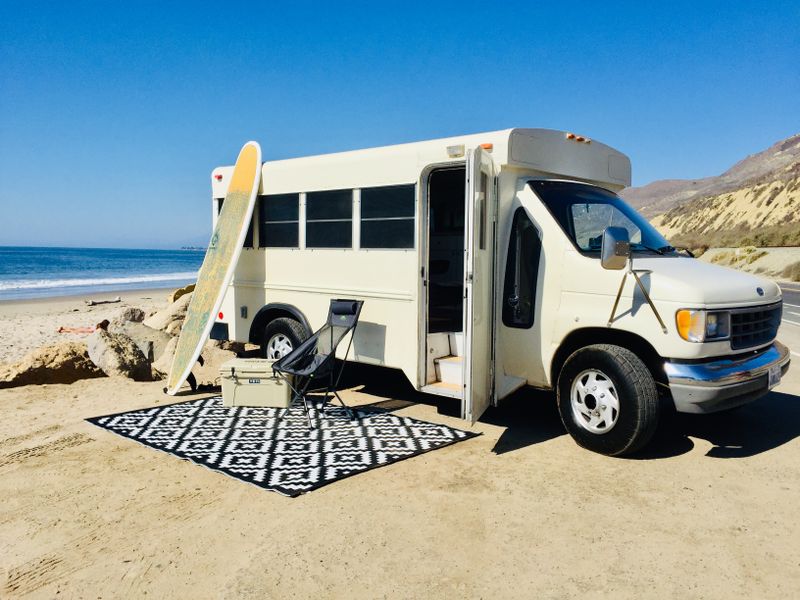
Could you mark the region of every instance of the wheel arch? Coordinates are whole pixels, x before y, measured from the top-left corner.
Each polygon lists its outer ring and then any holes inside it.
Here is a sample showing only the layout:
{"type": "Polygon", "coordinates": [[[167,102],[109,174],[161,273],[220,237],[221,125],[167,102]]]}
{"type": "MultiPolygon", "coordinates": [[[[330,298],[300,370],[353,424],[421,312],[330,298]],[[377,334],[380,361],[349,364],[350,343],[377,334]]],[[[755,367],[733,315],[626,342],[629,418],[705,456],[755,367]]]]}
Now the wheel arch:
{"type": "Polygon", "coordinates": [[[659,384],[667,384],[666,376],[663,368],[664,360],[650,343],[642,337],[628,331],[598,327],[577,329],[564,338],[554,356],[550,371],[551,375],[551,385],[555,388],[558,383],[558,377],[561,370],[568,357],[580,348],[595,344],[612,344],[628,349],[639,357],[645,364],[655,380],[659,384]]]}
{"type": "Polygon", "coordinates": [[[307,336],[310,336],[313,332],[308,321],[303,312],[293,305],[282,303],[270,303],[261,308],[256,314],[251,324],[249,334],[249,343],[261,344],[261,336],[268,323],[277,318],[291,318],[300,323],[306,331],[307,336]]]}

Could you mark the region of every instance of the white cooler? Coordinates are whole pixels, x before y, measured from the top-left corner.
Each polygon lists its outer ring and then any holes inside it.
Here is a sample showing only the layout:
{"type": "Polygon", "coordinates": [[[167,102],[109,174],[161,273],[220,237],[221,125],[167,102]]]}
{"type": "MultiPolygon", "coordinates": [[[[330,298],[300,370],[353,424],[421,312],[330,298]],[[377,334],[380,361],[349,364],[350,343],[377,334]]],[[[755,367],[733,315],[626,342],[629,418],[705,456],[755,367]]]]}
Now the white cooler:
{"type": "Polygon", "coordinates": [[[272,366],[274,360],[247,358],[236,358],[223,364],[219,371],[222,384],[223,406],[269,407],[288,408],[291,398],[291,389],[284,379],[273,377],[272,366]]]}

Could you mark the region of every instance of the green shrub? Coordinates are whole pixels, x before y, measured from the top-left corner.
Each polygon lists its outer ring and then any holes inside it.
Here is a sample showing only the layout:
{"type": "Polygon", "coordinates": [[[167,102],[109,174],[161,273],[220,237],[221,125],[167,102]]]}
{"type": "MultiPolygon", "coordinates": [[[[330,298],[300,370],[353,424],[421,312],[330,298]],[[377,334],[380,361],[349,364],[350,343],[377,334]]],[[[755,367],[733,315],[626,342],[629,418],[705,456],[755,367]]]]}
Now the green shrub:
{"type": "Polygon", "coordinates": [[[800,260],[787,266],[782,272],[783,277],[796,282],[800,282],[800,260]]]}
{"type": "Polygon", "coordinates": [[[746,259],[747,264],[751,264],[767,254],[767,252],[763,250],[759,250],[761,251],[754,252],[748,255],[746,259]]]}

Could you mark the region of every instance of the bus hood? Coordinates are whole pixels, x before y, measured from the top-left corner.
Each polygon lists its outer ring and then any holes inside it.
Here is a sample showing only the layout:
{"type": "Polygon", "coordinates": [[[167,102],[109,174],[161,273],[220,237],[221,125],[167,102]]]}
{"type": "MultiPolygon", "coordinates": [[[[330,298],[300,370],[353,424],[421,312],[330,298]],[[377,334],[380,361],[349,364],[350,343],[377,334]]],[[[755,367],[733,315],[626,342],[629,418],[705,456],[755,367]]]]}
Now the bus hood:
{"type": "Polygon", "coordinates": [[[686,307],[728,307],[764,304],[777,301],[781,298],[780,288],[775,282],[732,269],[685,257],[635,257],[633,261],[634,269],[652,271],[648,274],[639,274],[643,282],[654,300],[685,303],[686,307]]]}

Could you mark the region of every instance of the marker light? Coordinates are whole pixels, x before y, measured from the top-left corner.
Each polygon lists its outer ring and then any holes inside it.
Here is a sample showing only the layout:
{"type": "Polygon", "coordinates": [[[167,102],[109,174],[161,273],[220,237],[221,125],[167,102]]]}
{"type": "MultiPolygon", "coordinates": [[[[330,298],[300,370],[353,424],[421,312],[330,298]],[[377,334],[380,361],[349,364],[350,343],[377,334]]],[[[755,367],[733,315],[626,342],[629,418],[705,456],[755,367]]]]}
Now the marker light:
{"type": "Polygon", "coordinates": [[[589,144],[591,143],[591,139],[584,136],[580,136],[570,132],[565,134],[565,138],[569,140],[573,140],[577,142],[589,144]]]}
{"type": "Polygon", "coordinates": [[[489,152],[491,152],[493,149],[493,144],[491,143],[483,143],[479,146],[483,149],[489,152]]]}
{"type": "Polygon", "coordinates": [[[729,338],[730,326],[730,314],[726,312],[710,312],[702,310],[695,310],[683,309],[676,312],[676,323],[679,334],[684,340],[692,342],[700,342],[721,340],[729,338]]]}
{"type": "Polygon", "coordinates": [[[217,181],[221,181],[223,179],[223,175],[221,174],[215,174],[214,177],[217,181]]]}
{"type": "Polygon", "coordinates": [[[463,144],[459,145],[447,146],[447,153],[450,158],[455,158],[459,157],[464,156],[465,150],[465,146],[463,144]]]}
{"type": "Polygon", "coordinates": [[[218,319],[220,320],[224,319],[224,315],[223,312],[220,311],[218,314],[218,319]]]}

